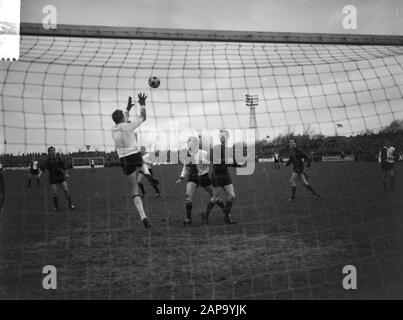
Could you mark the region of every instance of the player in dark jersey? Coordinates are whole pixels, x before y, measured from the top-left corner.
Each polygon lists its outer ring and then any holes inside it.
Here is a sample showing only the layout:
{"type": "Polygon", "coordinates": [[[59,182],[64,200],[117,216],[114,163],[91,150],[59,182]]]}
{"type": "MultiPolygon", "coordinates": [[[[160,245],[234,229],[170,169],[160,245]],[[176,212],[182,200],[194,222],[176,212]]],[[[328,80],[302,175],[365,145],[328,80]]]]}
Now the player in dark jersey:
{"type": "MultiPolygon", "coordinates": [[[[234,188],[230,174],[228,168],[230,166],[237,167],[235,160],[231,161],[227,161],[226,152],[229,135],[228,130],[220,130],[219,138],[221,143],[214,148],[219,148],[216,153],[213,150],[213,165],[212,178],[213,190],[214,198],[218,198],[220,189],[223,189],[227,197],[224,209],[224,222],[227,224],[235,224],[236,222],[232,219],[230,215],[233,203],[235,199],[235,193],[234,188]],[[232,164],[228,163],[232,161],[232,164]]],[[[207,211],[203,217],[205,223],[208,223],[209,211],[207,211]]]]}
{"type": "Polygon", "coordinates": [[[28,172],[29,170],[28,183],[28,187],[31,187],[31,179],[35,177],[37,182],[37,186],[40,186],[40,165],[38,161],[33,157],[29,165],[28,172]]]}
{"type": "Polygon", "coordinates": [[[200,149],[199,139],[196,137],[190,137],[187,143],[189,149],[188,152],[189,163],[184,164],[180,179],[176,180],[176,184],[180,183],[187,177],[185,206],[186,210],[186,218],[183,222],[185,226],[190,226],[192,222],[193,194],[198,187],[202,187],[210,196],[210,200],[206,208],[209,213],[216,204],[224,210],[223,200],[218,197],[214,197],[212,185],[212,182],[209,175],[209,165],[210,163],[207,151],[200,149]]]}
{"type": "Polygon", "coordinates": [[[396,149],[394,148],[389,140],[385,140],[384,146],[382,148],[379,153],[379,162],[381,166],[381,168],[383,172],[383,185],[385,190],[389,189],[388,188],[387,185],[388,175],[390,179],[390,187],[392,191],[394,188],[394,164],[396,156],[395,153],[396,149]]]}
{"type": "Polygon", "coordinates": [[[306,188],[311,191],[315,198],[320,198],[320,196],[310,185],[307,180],[307,176],[304,171],[304,161],[308,162],[307,163],[307,167],[310,168],[312,159],[305,154],[302,150],[297,147],[296,140],[292,139],[290,141],[290,147],[291,151],[289,159],[283,166],[288,166],[293,163],[293,172],[290,179],[291,187],[292,194],[288,201],[294,201],[296,192],[297,180],[301,181],[306,188]]]}
{"type": "Polygon", "coordinates": [[[59,211],[59,206],[57,192],[57,185],[60,185],[64,193],[66,199],[68,203],[68,207],[72,210],[76,209],[72,202],[72,201],[68,186],[66,179],[68,178],[68,173],[65,167],[63,160],[57,155],[54,147],[48,147],[48,157],[44,164],[42,168],[43,170],[48,172],[54,206],[54,211],[59,211]]]}

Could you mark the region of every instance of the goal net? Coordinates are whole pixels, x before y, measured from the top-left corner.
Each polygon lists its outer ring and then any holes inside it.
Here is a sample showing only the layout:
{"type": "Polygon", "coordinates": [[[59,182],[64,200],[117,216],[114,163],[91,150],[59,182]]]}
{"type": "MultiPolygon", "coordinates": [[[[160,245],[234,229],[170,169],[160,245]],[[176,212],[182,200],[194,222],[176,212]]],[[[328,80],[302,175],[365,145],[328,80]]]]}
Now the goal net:
{"type": "Polygon", "coordinates": [[[21,40],[21,53],[19,62],[0,62],[0,91],[1,97],[0,132],[4,141],[2,153],[20,153],[43,151],[48,145],[54,145],[62,152],[76,151],[83,145],[100,145],[106,152],[114,149],[110,131],[112,124],[111,113],[117,108],[124,108],[128,97],[144,91],[148,96],[148,119],[140,129],[139,137],[145,146],[156,142],[147,140],[146,132],[173,128],[212,129],[245,129],[249,127],[250,111],[245,105],[245,93],[259,96],[259,104],[256,108],[257,139],[291,131],[298,133],[308,130],[327,135],[347,135],[360,133],[366,130],[378,130],[395,120],[403,118],[403,46],[399,45],[298,43],[168,40],[126,39],[122,36],[114,38],[75,36],[24,35],[21,40]],[[152,90],[148,85],[150,75],[160,77],[161,87],[152,90]]]}
{"type": "Polygon", "coordinates": [[[91,168],[91,164],[93,160],[94,163],[95,168],[101,168],[105,167],[105,158],[103,157],[81,157],[79,158],[72,158],[72,168],[75,169],[82,169],[91,168]]]}

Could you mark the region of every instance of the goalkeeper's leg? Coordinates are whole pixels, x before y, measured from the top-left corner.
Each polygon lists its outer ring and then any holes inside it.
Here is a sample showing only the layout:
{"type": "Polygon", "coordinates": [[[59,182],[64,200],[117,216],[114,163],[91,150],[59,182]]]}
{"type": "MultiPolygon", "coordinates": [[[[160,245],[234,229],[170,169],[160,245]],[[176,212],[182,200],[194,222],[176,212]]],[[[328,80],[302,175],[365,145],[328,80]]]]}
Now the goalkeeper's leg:
{"type": "Polygon", "coordinates": [[[146,229],[151,228],[151,226],[149,222],[143,207],[143,205],[141,197],[139,193],[138,178],[139,171],[138,169],[128,176],[127,174],[127,178],[131,188],[132,198],[135,206],[146,229]]]}

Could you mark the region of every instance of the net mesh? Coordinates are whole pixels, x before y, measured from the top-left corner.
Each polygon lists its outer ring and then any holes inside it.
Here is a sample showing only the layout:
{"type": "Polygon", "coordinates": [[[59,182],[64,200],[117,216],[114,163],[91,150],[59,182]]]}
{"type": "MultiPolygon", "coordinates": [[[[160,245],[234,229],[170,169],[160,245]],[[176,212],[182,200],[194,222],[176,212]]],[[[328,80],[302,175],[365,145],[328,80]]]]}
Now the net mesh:
{"type": "MultiPolygon", "coordinates": [[[[7,205],[0,219],[1,268],[0,277],[0,297],[16,299],[32,298],[53,299],[123,298],[142,299],[263,299],[310,298],[314,299],[347,298],[402,298],[403,232],[401,197],[385,199],[375,163],[357,163],[348,168],[337,164],[332,167],[317,165],[310,175],[315,184],[331,201],[311,202],[309,194],[298,190],[299,205],[291,206],[283,200],[289,191],[289,171],[269,171],[268,166],[257,166],[256,174],[242,177],[233,175],[237,198],[232,212],[239,223],[231,228],[224,227],[218,208],[212,214],[210,227],[182,228],[184,188],[172,188],[181,170],[176,166],[153,168],[166,194],[158,201],[146,196],[143,203],[156,231],[145,233],[133,206],[128,184],[121,182],[121,169],[117,168],[94,174],[73,170],[69,182],[78,213],[52,214],[51,194],[47,187],[27,192],[22,183],[26,178],[26,172],[4,172],[8,182],[7,205]],[[45,291],[37,282],[46,263],[58,267],[58,290],[45,291]],[[354,264],[359,271],[359,290],[344,290],[341,285],[343,265],[354,264]]],[[[67,150],[113,148],[109,130],[112,125],[110,114],[117,106],[124,107],[128,96],[143,90],[149,93],[148,120],[140,129],[166,128],[175,120],[183,127],[208,128],[248,128],[249,112],[244,100],[246,93],[259,95],[256,119],[260,137],[282,133],[286,130],[303,130],[310,124],[317,132],[347,134],[381,127],[402,116],[402,46],[375,46],[283,44],[126,40],[23,36],[20,63],[0,62],[0,87],[1,93],[0,132],[6,141],[5,152],[43,151],[50,143],[67,150]],[[161,87],[155,90],[148,89],[147,80],[151,73],[161,78],[161,87]]],[[[195,213],[205,207],[207,194],[199,193],[195,199],[195,213]]]]}
{"type": "Polygon", "coordinates": [[[21,59],[18,63],[0,62],[1,117],[0,132],[5,142],[3,152],[10,153],[43,151],[47,145],[56,145],[63,151],[76,151],[86,145],[96,145],[98,150],[113,150],[110,129],[112,125],[111,114],[117,107],[124,108],[128,96],[143,91],[149,95],[148,119],[139,132],[140,136],[149,130],[169,128],[173,123],[180,128],[206,129],[229,128],[248,128],[250,115],[245,103],[245,93],[259,95],[259,105],[256,109],[258,137],[275,136],[286,131],[302,132],[308,128],[315,133],[348,135],[382,128],[394,120],[403,117],[402,99],[403,95],[403,46],[253,43],[87,38],[35,36],[21,36],[21,59]],[[147,87],[150,74],[161,78],[161,85],[157,90],[147,87]]]}

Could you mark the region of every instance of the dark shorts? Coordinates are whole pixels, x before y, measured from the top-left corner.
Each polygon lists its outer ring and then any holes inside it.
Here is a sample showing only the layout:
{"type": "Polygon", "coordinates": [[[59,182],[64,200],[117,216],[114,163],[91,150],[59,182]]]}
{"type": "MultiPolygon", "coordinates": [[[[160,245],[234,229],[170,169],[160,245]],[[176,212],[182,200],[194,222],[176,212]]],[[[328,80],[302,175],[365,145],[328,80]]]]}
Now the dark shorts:
{"type": "Polygon", "coordinates": [[[276,163],[279,163],[279,159],[274,159],[275,164],[276,163]]]}
{"type": "Polygon", "coordinates": [[[66,181],[65,178],[66,177],[49,177],[49,183],[52,185],[56,184],[60,184],[66,181]]]}
{"type": "Polygon", "coordinates": [[[389,171],[394,170],[394,163],[388,163],[386,162],[381,164],[381,169],[384,171],[389,171]]]}
{"type": "Polygon", "coordinates": [[[137,168],[141,168],[143,164],[143,160],[142,156],[140,152],[128,156],[120,158],[121,165],[124,173],[125,175],[129,175],[136,171],[137,168]]]}
{"type": "Polygon", "coordinates": [[[197,184],[198,186],[203,187],[211,186],[212,184],[210,177],[208,173],[205,174],[201,176],[189,176],[188,182],[192,182],[197,184]]]}
{"type": "Polygon", "coordinates": [[[228,174],[230,173],[225,173],[221,174],[213,173],[212,176],[212,183],[215,188],[227,186],[232,184],[232,180],[230,175],[228,174]]]}
{"type": "Polygon", "coordinates": [[[30,169],[30,174],[34,175],[38,175],[39,173],[39,169],[32,169],[31,171],[30,169]]]}

